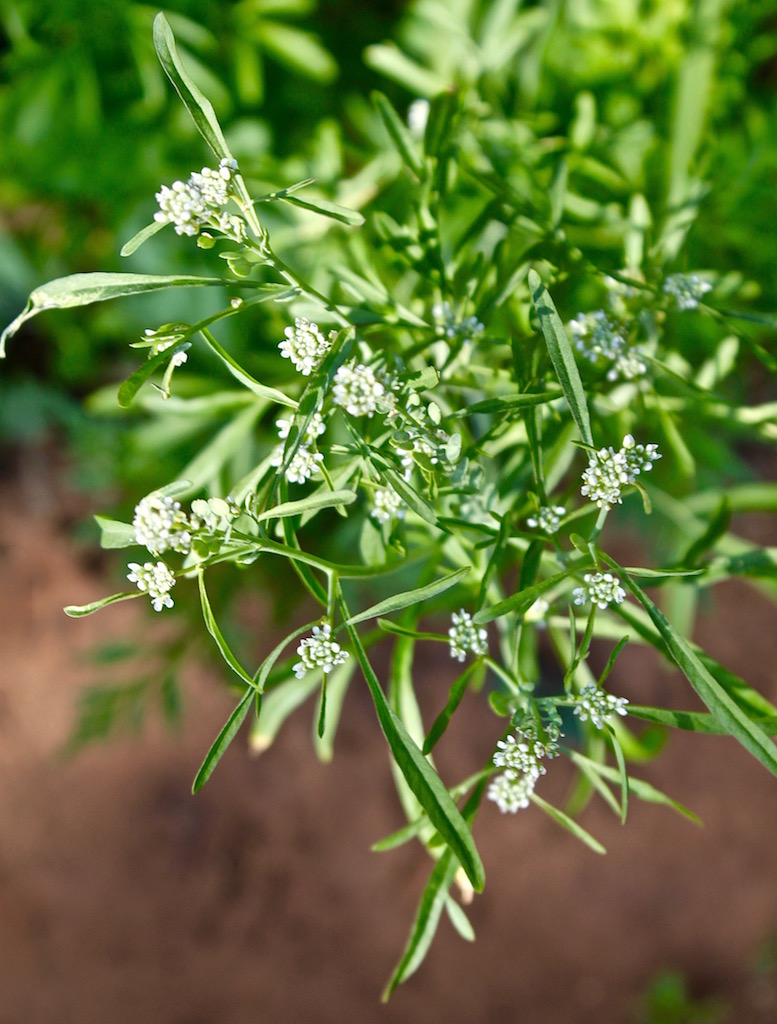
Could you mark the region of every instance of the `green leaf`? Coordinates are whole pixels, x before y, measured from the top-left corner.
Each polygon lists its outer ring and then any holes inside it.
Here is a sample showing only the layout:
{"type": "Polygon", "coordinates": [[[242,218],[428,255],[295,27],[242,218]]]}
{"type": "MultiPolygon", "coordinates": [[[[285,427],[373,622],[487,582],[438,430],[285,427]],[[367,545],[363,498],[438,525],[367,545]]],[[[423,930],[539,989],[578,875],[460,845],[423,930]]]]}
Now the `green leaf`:
{"type": "Polygon", "coordinates": [[[583,442],[593,448],[593,440],[586,397],[573,352],[562,323],[548,291],[536,271],[532,269],[528,275],[528,281],[535,307],[551,360],[573,417],[578,427],[583,442]]]}
{"type": "Polygon", "coordinates": [[[622,571],[633,577],[649,580],[654,584],[667,580],[700,575],[705,571],[702,569],[668,569],[670,568],[655,570],[646,568],[634,567],[623,567],[622,571]]]}
{"type": "Polygon", "coordinates": [[[322,509],[351,504],[357,500],[358,495],[354,491],[346,490],[323,491],[299,500],[284,502],[262,513],[255,518],[257,522],[300,515],[306,512],[318,511],[322,509]]]}
{"type": "Polygon", "coordinates": [[[133,254],[146,241],[164,228],[167,223],[154,221],[142,229],[126,243],[121,247],[120,254],[123,257],[127,257],[133,254]]]}
{"type": "Polygon", "coordinates": [[[4,358],[6,341],[14,335],[26,321],[47,310],[73,308],[122,297],[152,292],[177,287],[240,286],[240,282],[184,275],[171,276],[98,272],[71,275],[51,281],[33,291],[30,295],[25,309],[5,329],[0,336],[0,358],[4,358]]]}
{"type": "Polygon", "coordinates": [[[164,14],[160,12],[156,17],[153,24],[153,36],[156,53],[162,67],[191,116],[197,128],[217,158],[233,159],[211,103],[202,93],[188,74],[181,61],[172,30],[164,14]]]}
{"type": "Polygon", "coordinates": [[[395,988],[413,974],[423,961],[436,932],[449,889],[454,879],[457,868],[456,860],[447,849],[437,862],[422,895],[405,949],[381,997],[383,1002],[387,1002],[395,988]]]}
{"type": "Polygon", "coordinates": [[[707,527],[702,534],[693,541],[679,560],[683,566],[692,566],[727,533],[731,523],[732,509],[728,497],[724,494],[721,498],[720,503],[714,512],[707,527]]]}
{"type": "Polygon", "coordinates": [[[313,738],[314,748],[320,761],[327,763],[332,761],[334,750],[334,741],[344,699],[356,666],[355,658],[349,658],[346,662],[338,666],[330,673],[326,682],[327,700],[325,728],[322,735],[315,731],[313,738]]]}
{"type": "Polygon", "coordinates": [[[351,617],[338,628],[349,627],[366,620],[394,612],[407,607],[424,603],[454,586],[470,571],[470,567],[466,566],[448,574],[427,585],[392,596],[351,617]]]}
{"type": "Polygon", "coordinates": [[[111,604],[126,600],[133,599],[142,596],[143,592],[136,590],[135,591],[118,593],[81,606],[68,605],[63,609],[66,615],[70,617],[83,617],[91,614],[111,604]]]}
{"type": "Polygon", "coordinates": [[[214,640],[225,662],[237,675],[253,689],[257,689],[256,681],[243,668],[227,644],[214,618],[206,590],[203,569],[198,569],[198,583],[203,617],[207,630],[214,640]]]}
{"type": "Polygon", "coordinates": [[[563,393],[559,390],[549,390],[544,392],[532,393],[527,393],[501,398],[495,398],[489,399],[469,405],[464,409],[452,413],[449,418],[463,418],[468,417],[472,414],[496,414],[500,415],[515,410],[520,410],[531,406],[545,404],[551,401],[560,399],[563,393]]]}
{"type": "Polygon", "coordinates": [[[475,670],[481,667],[480,663],[476,661],[471,664],[459,675],[450,688],[448,700],[445,707],[435,720],[430,729],[423,744],[422,753],[428,755],[447,729],[450,719],[457,709],[469,684],[470,678],[475,670]]]}
{"type": "Polygon", "coordinates": [[[271,746],[288,717],[320,687],[320,680],[317,674],[309,674],[301,679],[293,677],[270,690],[263,697],[261,713],[252,728],[249,744],[251,752],[256,755],[264,752],[271,746]]]}
{"type": "Polygon", "coordinates": [[[625,825],[628,809],[629,781],[623,750],[614,729],[607,724],[606,729],[615,755],[620,778],[621,800],[621,823],[625,825]]]}
{"type": "MultiPolygon", "coordinates": [[[[293,409],[297,409],[297,403],[282,392],[258,381],[245,371],[218,342],[208,330],[202,330],[201,334],[206,343],[225,365],[229,372],[247,388],[255,394],[270,401],[293,409]]],[[[276,297],[269,293],[268,299],[276,297]]]]}
{"type": "Polygon", "coordinates": [[[471,942],[475,940],[475,932],[466,914],[460,905],[453,897],[447,894],[445,902],[445,908],[450,920],[458,934],[466,941],[471,942]]]}
{"type": "Polygon", "coordinates": [[[606,854],[606,849],[591,834],[566,814],[548,803],[535,794],[531,794],[530,798],[532,802],[541,809],[560,825],[598,854],[606,854]]]}
{"type": "MultiPolygon", "coordinates": [[[[703,712],[681,711],[628,704],[628,710],[629,714],[644,720],[687,731],[717,735],[725,735],[729,732],[712,714],[703,712]]],[[[771,736],[777,736],[777,715],[754,719],[763,730],[771,736]]]]}
{"type": "Polygon", "coordinates": [[[194,493],[211,481],[224,465],[245,443],[252,430],[257,419],[264,410],[264,404],[254,400],[251,404],[231,419],[216,433],[208,444],[198,452],[183,471],[186,477],[190,480],[189,493],[194,493]]]}
{"type": "Polygon", "coordinates": [[[404,162],[419,180],[424,177],[424,167],[416,151],[415,145],[404,123],[387,97],[379,91],[372,91],[371,98],[377,110],[391,139],[404,162]]]}
{"type": "Polygon", "coordinates": [[[303,209],[314,212],[349,226],[360,226],[364,224],[365,220],[364,216],[359,212],[338,204],[322,199],[310,197],[303,199],[295,195],[279,196],[282,201],[303,209]]]}
{"type": "Polygon", "coordinates": [[[458,110],[459,98],[455,89],[449,88],[435,96],[431,102],[424,134],[424,146],[425,154],[429,157],[438,158],[446,148],[451,145],[453,121],[458,110]]]}
{"type": "Polygon", "coordinates": [[[206,755],[204,760],[195,777],[192,787],[193,794],[198,793],[208,780],[240,728],[250,709],[255,692],[253,688],[249,687],[233,711],[216,739],[206,755]]]}
{"type": "MultiPolygon", "coordinates": [[[[668,654],[689,681],[698,695],[722,726],[759,760],[769,770],[777,776],[777,750],[769,737],[736,703],[710,673],[685,639],[677,633],[663,614],[634,581],[625,574],[623,578],[626,586],[643,606],[664,641],[668,654]]],[[[601,552],[601,559],[614,570],[619,571],[618,564],[601,552]]]]}
{"type": "Polygon", "coordinates": [[[420,64],[412,60],[393,43],[369,45],[363,54],[365,63],[374,70],[405,87],[412,95],[428,98],[432,98],[443,90],[447,85],[446,81],[420,64]]]}
{"type": "MultiPolygon", "coordinates": [[[[358,634],[353,625],[348,625],[347,630],[372,697],[380,724],[398,767],[424,811],[457,858],[476,891],[482,891],[485,880],[484,869],[469,828],[442,781],[411,737],[403,723],[388,703],[363,648],[358,634]]],[[[351,618],[341,597],[344,616],[351,618]]]]}
{"type": "MultiPolygon", "coordinates": [[[[636,779],[632,776],[629,781],[631,794],[643,801],[668,806],[697,824],[701,824],[700,820],[692,811],[643,780],[636,779]]],[[[588,770],[598,775],[612,783],[617,783],[619,779],[619,771],[607,765],[601,764],[575,751],[568,751],[568,756],[583,771],[588,770]]]]}
{"type": "Polygon", "coordinates": [[[322,45],[314,35],[297,28],[262,18],[258,26],[257,35],[263,47],[280,62],[300,74],[321,83],[331,83],[338,75],[338,66],[333,56],[322,45]]]}
{"type": "Polygon", "coordinates": [[[393,469],[385,468],[383,474],[392,487],[406,503],[409,508],[427,522],[443,529],[432,507],[419,495],[417,491],[404,480],[403,476],[393,469]]]}
{"type": "Polygon", "coordinates": [[[128,408],[145,381],[149,379],[158,369],[169,362],[174,353],[175,347],[190,348],[188,344],[184,346],[176,346],[171,349],[160,352],[143,363],[121,384],[118,390],[118,405],[123,408],[128,408]]]}
{"type": "Polygon", "coordinates": [[[524,614],[540,596],[580,569],[580,567],[575,567],[556,574],[529,587],[494,605],[482,609],[473,616],[473,622],[477,624],[485,624],[503,615],[513,612],[520,616],[524,614]]]}
{"type": "Polygon", "coordinates": [[[134,527],[130,524],[119,521],[106,516],[95,515],[94,518],[101,531],[100,546],[104,549],[119,549],[137,545],[137,541],[134,527]]]}

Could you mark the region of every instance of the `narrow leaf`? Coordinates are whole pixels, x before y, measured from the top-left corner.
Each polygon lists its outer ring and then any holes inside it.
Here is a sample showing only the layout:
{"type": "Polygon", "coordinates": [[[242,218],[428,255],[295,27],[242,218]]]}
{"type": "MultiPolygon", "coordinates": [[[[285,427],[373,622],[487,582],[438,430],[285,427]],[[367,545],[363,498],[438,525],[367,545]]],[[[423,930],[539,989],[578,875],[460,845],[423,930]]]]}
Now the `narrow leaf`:
{"type": "MultiPolygon", "coordinates": [[[[485,880],[484,869],[469,828],[442,781],[411,737],[403,723],[388,703],[363,648],[358,634],[353,625],[347,625],[348,633],[372,697],[380,724],[398,767],[429,819],[455,855],[476,891],[482,891],[485,880]]],[[[344,615],[349,616],[342,601],[344,615]]]]}
{"type": "Polygon", "coordinates": [[[133,254],[146,241],[160,231],[167,225],[163,222],[154,221],[142,229],[126,243],[121,247],[120,254],[123,257],[127,257],[133,254]]]}
{"type": "MultiPolygon", "coordinates": [[[[674,629],[660,610],[628,575],[624,575],[623,579],[626,586],[643,606],[664,641],[668,653],[689,681],[702,701],[725,729],[753,754],[768,769],[777,776],[777,749],[769,737],[735,702],[710,673],[685,639],[674,629]]],[[[606,555],[601,554],[601,558],[609,566],[617,571],[620,567],[606,555]]]]}
{"type": "Polygon", "coordinates": [[[606,849],[591,834],[566,814],[548,803],[534,793],[530,797],[532,802],[541,809],[560,825],[598,854],[606,854],[606,849]]]}
{"type": "Polygon", "coordinates": [[[255,394],[277,404],[296,409],[298,404],[282,392],[258,381],[245,371],[218,342],[209,331],[203,329],[201,333],[206,343],[225,365],[229,372],[247,388],[255,394]]]}
{"type": "Polygon", "coordinates": [[[554,575],[531,586],[494,605],[482,609],[473,616],[473,622],[477,624],[484,624],[511,612],[522,615],[529,609],[540,596],[574,573],[580,570],[577,566],[554,575]]]}
{"type": "Polygon", "coordinates": [[[366,620],[394,612],[407,607],[424,603],[454,586],[470,571],[470,566],[465,566],[427,585],[392,596],[353,616],[342,625],[348,627],[366,620]]]}
{"type": "Polygon", "coordinates": [[[370,96],[394,145],[404,162],[418,179],[422,179],[424,175],[423,165],[416,151],[414,143],[404,123],[386,96],[382,92],[374,91],[370,96]]]}
{"type": "Polygon", "coordinates": [[[428,755],[447,729],[452,716],[457,709],[465,693],[474,670],[480,667],[477,661],[471,664],[459,675],[450,688],[448,700],[445,707],[435,720],[427,735],[422,748],[422,754],[428,755]]]}
{"type": "Polygon", "coordinates": [[[255,691],[249,687],[233,711],[216,739],[206,755],[204,760],[195,777],[192,787],[192,791],[195,795],[204,786],[235,736],[250,710],[255,691]]]}
{"type": "Polygon", "coordinates": [[[130,524],[126,523],[104,516],[95,515],[94,518],[101,531],[100,546],[104,549],[121,549],[138,544],[134,527],[130,524]]]}
{"type": "Polygon", "coordinates": [[[207,630],[213,638],[225,662],[238,676],[252,688],[257,688],[254,680],[243,668],[227,644],[214,618],[205,587],[204,574],[201,568],[198,572],[198,581],[203,617],[207,630]]]}
{"type": "Polygon", "coordinates": [[[324,491],[299,500],[284,502],[262,513],[255,518],[257,522],[300,515],[306,512],[315,511],[336,506],[352,504],[357,499],[357,495],[354,491],[346,490],[324,491]]]}
{"type": "Polygon", "coordinates": [[[586,397],[573,352],[561,320],[548,291],[543,284],[537,272],[532,269],[528,275],[529,286],[552,363],[573,417],[578,427],[583,442],[593,447],[593,440],[586,397]]]}
{"type": "Polygon", "coordinates": [[[25,308],[5,329],[0,336],[0,358],[4,358],[6,341],[14,335],[26,321],[47,310],[79,307],[117,298],[177,287],[227,286],[231,287],[240,286],[240,282],[183,275],[170,276],[97,272],[71,275],[51,281],[31,293],[25,308]]]}
{"type": "MultiPolygon", "coordinates": [[[[137,393],[145,382],[160,368],[168,363],[175,349],[160,352],[143,363],[127,378],[123,381],[118,390],[118,405],[124,409],[129,407],[137,393]]],[[[186,344],[185,348],[190,347],[186,344]]]]}
{"type": "Polygon", "coordinates": [[[63,609],[66,615],[70,617],[83,617],[91,614],[113,603],[140,597],[143,592],[137,590],[130,592],[118,593],[82,606],[67,606],[63,609]]]}
{"type": "Polygon", "coordinates": [[[308,197],[304,199],[294,195],[280,196],[281,200],[298,207],[324,216],[350,226],[361,226],[365,221],[364,216],[359,212],[332,202],[322,199],[308,197]]]}

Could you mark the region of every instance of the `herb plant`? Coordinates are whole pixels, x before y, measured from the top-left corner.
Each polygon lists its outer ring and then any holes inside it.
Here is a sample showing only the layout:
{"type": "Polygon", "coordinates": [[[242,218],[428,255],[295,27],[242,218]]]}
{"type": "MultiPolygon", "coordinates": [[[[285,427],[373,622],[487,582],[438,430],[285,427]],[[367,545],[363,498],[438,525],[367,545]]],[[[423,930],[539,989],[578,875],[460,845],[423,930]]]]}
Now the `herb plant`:
{"type": "MultiPolygon", "coordinates": [[[[548,112],[514,110],[507,85],[522,38],[541,46],[536,19],[502,24],[513,4],[487,4],[458,88],[436,89],[438,73],[389,46],[373,50],[372,63],[422,94],[404,118],[381,92],[362,116],[364,162],[334,198],[319,193],[309,178],[254,196],[250,174],[232,153],[211,105],[188,75],[164,15],[157,16],[153,35],[161,64],[214,156],[209,165],[158,191],[155,219],[121,250],[127,257],[163,229],[210,253],[213,275],[78,273],[37,288],[2,342],[38,313],[167,289],[211,289],[216,301],[206,318],[165,322],[134,343],[147,357],[119,388],[120,406],[141,405],[160,425],[196,420],[209,434],[178,475],[138,501],[131,523],[98,516],[104,547],[144,549],[127,564],[130,589],[65,611],[81,617],[114,602],[146,597],[159,614],[172,615],[180,591],[196,591],[205,629],[237,682],[236,706],[204,758],[192,788],[201,789],[247,718],[258,747],[307,696],[318,694],[317,737],[329,752],[348,685],[366,684],[390,751],[407,825],[377,844],[381,850],[417,839],[434,862],[406,947],[387,986],[386,997],[421,964],[444,909],[465,938],[472,930],[462,905],[484,887],[485,871],[471,832],[475,816],[489,802],[506,814],[538,808],[597,853],[604,848],[567,810],[550,805],[538,792],[556,757],[568,757],[580,777],[575,804],[597,795],[624,821],[632,796],[691,813],[631,771],[649,752],[640,723],[733,736],[775,775],[777,708],[688,638],[699,594],[732,576],[743,577],[774,598],[775,553],[733,533],[732,512],[775,509],[775,485],[724,479],[741,438],[774,443],[775,403],[742,404],[736,380],[753,364],[774,372],[773,358],[747,330],[760,316],[745,309],[742,283],[720,272],[688,268],[683,253],[701,193],[688,141],[677,129],[667,195],[651,204],[618,154],[619,134],[598,123],[590,94],[580,93],[565,133],[548,112]],[[209,585],[218,564],[250,580],[251,566],[285,565],[296,588],[294,628],[254,666],[228,642],[209,585]],[[617,659],[627,643],[648,645],[680,670],[706,710],[675,710],[630,702],[621,694],[617,659]],[[484,690],[495,714],[493,737],[475,776],[443,781],[433,755],[468,690],[484,690]],[[416,695],[415,652],[434,644],[461,669],[429,722],[423,721],[416,695]],[[621,566],[607,550],[622,516],[646,534],[643,566],[621,566]],[[244,336],[241,362],[217,337],[227,323],[244,336]],[[391,646],[387,673],[375,668],[377,646],[391,646]],[[365,215],[335,200],[354,195],[365,215]],[[595,671],[592,647],[608,656],[595,671]]],[[[676,123],[692,115],[693,95],[680,89],[676,123]]]]}

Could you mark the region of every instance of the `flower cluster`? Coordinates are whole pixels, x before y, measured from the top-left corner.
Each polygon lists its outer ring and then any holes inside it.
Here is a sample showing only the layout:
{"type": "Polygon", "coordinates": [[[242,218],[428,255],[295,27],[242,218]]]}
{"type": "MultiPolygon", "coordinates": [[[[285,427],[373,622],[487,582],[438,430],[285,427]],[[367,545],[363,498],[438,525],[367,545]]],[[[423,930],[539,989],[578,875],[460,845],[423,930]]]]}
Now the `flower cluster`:
{"type": "Polygon", "coordinates": [[[484,332],[484,325],[475,315],[460,319],[456,317],[449,302],[445,301],[432,307],[432,314],[435,320],[439,334],[451,340],[458,337],[468,341],[473,341],[484,332]]]}
{"type": "Polygon", "coordinates": [[[160,208],[154,216],[156,222],[162,224],[172,223],[178,235],[196,236],[204,225],[212,223],[220,227],[230,227],[232,218],[222,221],[222,210],[229,200],[231,179],[237,167],[236,161],[223,157],[217,170],[206,168],[192,174],[187,182],[177,181],[171,186],[162,186],[155,196],[160,208]]]}
{"type": "Polygon", "coordinates": [[[126,577],[129,581],[137,584],[138,589],[142,592],[147,592],[152,601],[153,609],[160,612],[163,607],[173,607],[173,600],[169,593],[176,582],[174,574],[164,562],[158,561],[157,563],[147,562],[142,565],[133,561],[127,565],[130,570],[126,577]]]}
{"type": "Polygon", "coordinates": [[[585,586],[573,589],[573,602],[577,605],[582,605],[590,601],[602,610],[606,609],[611,603],[620,604],[625,600],[626,595],[625,591],[620,585],[620,580],[610,573],[588,573],[584,575],[585,586]]]}
{"type": "Polygon", "coordinates": [[[632,435],[624,436],[622,448],[616,453],[612,447],[600,449],[589,455],[589,465],[582,475],[584,484],[581,489],[581,493],[599,506],[608,509],[613,505],[622,501],[621,493],[624,486],[635,482],[640,473],[651,470],[653,462],[662,457],[658,452],[656,444],[637,445],[632,435]]]}
{"type": "Polygon", "coordinates": [[[336,666],[344,663],[349,656],[348,652],[342,650],[339,644],[331,639],[331,627],[327,622],[322,625],[314,627],[312,636],[303,639],[298,646],[296,653],[301,660],[293,666],[293,671],[297,678],[301,678],[309,671],[320,668],[326,675],[336,666]]]}
{"type": "Polygon", "coordinates": [[[193,524],[182,510],[180,503],[167,496],[156,493],[152,493],[141,500],[135,508],[132,524],[137,542],[147,548],[150,553],[158,555],[169,549],[185,555],[191,549],[193,524]]]}
{"type": "Polygon", "coordinates": [[[384,385],[379,381],[371,367],[364,364],[349,363],[339,367],[334,378],[332,390],[332,401],[351,415],[372,417],[379,409],[379,402],[385,393],[384,385]]]}
{"type": "Polygon", "coordinates": [[[607,380],[614,381],[619,379],[631,380],[644,375],[647,370],[642,351],[638,345],[629,345],[626,339],[609,318],[603,309],[590,313],[581,313],[568,325],[576,347],[590,362],[595,363],[602,359],[610,364],[607,373],[607,380]]]}
{"type": "Polygon", "coordinates": [[[666,278],[663,285],[664,293],[673,296],[680,310],[687,310],[696,308],[705,294],[712,290],[712,284],[696,274],[683,274],[679,273],[666,278]]]}
{"type": "Polygon", "coordinates": [[[479,657],[488,653],[488,635],[486,629],[477,627],[473,624],[471,615],[462,609],[457,613],[452,614],[452,626],[448,632],[451,657],[463,663],[468,653],[472,653],[479,657]]]}
{"type": "Polygon", "coordinates": [[[627,715],[626,705],[630,702],[625,698],[619,697],[607,693],[595,684],[591,683],[584,685],[574,705],[573,712],[582,722],[590,720],[595,728],[602,729],[605,722],[611,719],[614,714],[622,716],[627,715]]]}
{"type": "Polygon", "coordinates": [[[403,500],[392,487],[387,486],[375,490],[373,501],[373,508],[369,514],[380,523],[385,523],[397,518],[404,518],[405,509],[403,500]]]}
{"type": "Polygon", "coordinates": [[[316,370],[331,347],[331,335],[337,332],[330,332],[329,338],[325,338],[318,325],[309,321],[305,318],[295,318],[294,328],[290,326],[285,328],[285,340],[280,342],[279,349],[283,357],[291,360],[298,372],[305,376],[309,376],[316,370]]]}
{"type": "Polygon", "coordinates": [[[490,783],[487,797],[495,802],[502,813],[514,813],[519,809],[526,808],[539,778],[546,773],[546,767],[542,762],[544,758],[553,758],[559,753],[558,740],[561,734],[555,717],[543,740],[539,738],[539,731],[535,722],[527,721],[518,732],[517,736],[509,735],[504,740],[497,743],[497,749],[492,758],[493,764],[505,770],[490,783]]]}
{"type": "MultiPolygon", "coordinates": [[[[325,456],[313,449],[318,437],[324,433],[326,428],[322,415],[316,411],[311,417],[305,429],[302,440],[285,471],[285,477],[289,483],[303,484],[313,475],[318,473],[325,456]]],[[[289,435],[292,424],[291,420],[279,419],[276,424],[280,439],[285,440],[289,435]]],[[[279,444],[273,452],[271,464],[279,468],[284,462],[284,444],[279,444]]]]}
{"type": "Polygon", "coordinates": [[[558,529],[561,519],[566,513],[566,509],[562,506],[541,506],[536,516],[529,517],[526,521],[530,529],[539,529],[548,534],[555,533],[558,529]]]}

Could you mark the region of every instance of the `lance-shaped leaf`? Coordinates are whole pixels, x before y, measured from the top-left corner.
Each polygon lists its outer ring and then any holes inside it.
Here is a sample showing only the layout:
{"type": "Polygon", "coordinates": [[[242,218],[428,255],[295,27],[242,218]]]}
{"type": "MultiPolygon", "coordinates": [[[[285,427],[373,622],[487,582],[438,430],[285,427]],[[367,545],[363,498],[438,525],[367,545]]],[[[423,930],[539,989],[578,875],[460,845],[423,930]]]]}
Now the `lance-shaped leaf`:
{"type": "MultiPolygon", "coordinates": [[[[372,697],[380,724],[398,767],[419,803],[463,868],[476,891],[482,891],[485,880],[485,872],[469,828],[441,779],[424,756],[400,719],[389,704],[367,657],[356,629],[349,624],[348,633],[372,697]]],[[[349,616],[343,601],[343,613],[349,616]]]]}
{"type": "Polygon", "coordinates": [[[236,674],[254,690],[257,688],[253,678],[245,671],[228,645],[215,620],[206,591],[204,579],[204,572],[200,569],[198,573],[198,581],[203,618],[208,631],[213,638],[225,662],[236,674]]]}
{"type": "Polygon", "coordinates": [[[543,284],[539,274],[532,269],[527,276],[532,297],[553,366],[583,441],[593,448],[593,440],[586,397],[571,346],[562,322],[548,291],[543,284]]]}
{"type": "Polygon", "coordinates": [[[47,310],[72,308],[123,297],[177,287],[227,286],[232,287],[241,283],[219,279],[182,275],[171,276],[98,272],[71,275],[51,281],[32,292],[25,308],[5,329],[0,336],[0,358],[4,358],[6,341],[14,335],[26,321],[47,310]]]}
{"type": "Polygon", "coordinates": [[[477,624],[484,624],[511,612],[522,615],[527,611],[542,594],[551,589],[566,578],[576,572],[581,571],[579,566],[556,574],[529,587],[496,604],[483,608],[473,616],[473,622],[477,624]]]}
{"type": "Polygon", "coordinates": [[[464,576],[470,571],[470,566],[465,566],[427,585],[392,596],[351,617],[344,625],[350,626],[366,620],[400,610],[407,607],[424,603],[454,586],[464,576]]]}
{"type": "Polygon", "coordinates": [[[361,226],[365,220],[364,216],[359,212],[338,204],[319,198],[308,197],[302,198],[296,195],[279,195],[279,199],[290,204],[309,211],[314,212],[349,226],[361,226]]]}
{"type": "Polygon", "coordinates": [[[310,511],[316,512],[322,509],[350,504],[357,500],[357,495],[354,491],[346,490],[338,490],[336,491],[323,491],[299,500],[284,502],[260,514],[256,518],[258,522],[274,519],[297,516],[310,511]]]}
{"type": "Polygon", "coordinates": [[[196,794],[208,780],[245,719],[250,709],[255,692],[252,687],[248,687],[240,701],[231,714],[218,736],[209,750],[194,780],[191,791],[196,794]]]}
{"type": "Polygon", "coordinates": [[[374,91],[370,96],[380,116],[393,143],[404,162],[418,179],[422,179],[424,175],[423,164],[417,153],[415,145],[408,130],[391,103],[385,95],[378,91],[374,91]]]}
{"type": "MultiPolygon", "coordinates": [[[[750,718],[711,674],[688,643],[672,626],[660,610],[632,579],[624,575],[624,584],[643,606],[661,636],[668,654],[689,681],[703,702],[721,725],[773,773],[777,776],[777,748],[765,731],[750,718]]],[[[612,559],[600,552],[601,559],[613,570],[622,571],[612,559]]]]}

